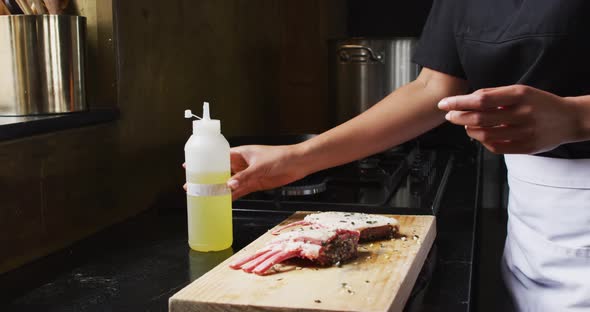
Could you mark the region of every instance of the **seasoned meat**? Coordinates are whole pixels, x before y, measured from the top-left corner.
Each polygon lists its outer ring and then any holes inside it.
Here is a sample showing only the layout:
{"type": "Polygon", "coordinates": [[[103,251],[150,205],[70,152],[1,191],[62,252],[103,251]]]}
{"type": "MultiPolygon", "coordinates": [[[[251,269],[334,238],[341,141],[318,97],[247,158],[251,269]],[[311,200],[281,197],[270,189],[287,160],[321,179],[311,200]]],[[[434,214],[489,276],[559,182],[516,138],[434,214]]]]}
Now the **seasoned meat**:
{"type": "Polygon", "coordinates": [[[294,231],[286,232],[279,235],[267,245],[249,256],[230,264],[230,267],[234,269],[241,269],[247,272],[262,275],[266,274],[274,265],[285,261],[292,258],[304,258],[323,266],[331,265],[341,261],[350,259],[356,256],[359,237],[359,232],[345,229],[329,229],[311,226],[307,226],[294,231]]]}
{"type": "Polygon", "coordinates": [[[273,232],[275,235],[288,228],[297,226],[312,225],[325,228],[337,228],[358,231],[360,234],[360,241],[362,242],[390,238],[399,230],[399,222],[394,218],[378,215],[361,213],[343,212],[321,212],[308,215],[301,221],[291,223],[273,232]]]}
{"type": "Polygon", "coordinates": [[[285,225],[272,233],[278,236],[255,253],[230,264],[232,269],[241,269],[248,273],[252,272],[261,275],[267,274],[274,265],[292,258],[302,258],[310,260],[315,263],[326,266],[350,259],[356,256],[359,241],[369,241],[390,238],[399,230],[399,223],[396,219],[379,215],[375,215],[360,213],[330,212],[322,212],[308,215],[303,220],[285,225]],[[284,231],[289,228],[292,231],[284,231]]]}

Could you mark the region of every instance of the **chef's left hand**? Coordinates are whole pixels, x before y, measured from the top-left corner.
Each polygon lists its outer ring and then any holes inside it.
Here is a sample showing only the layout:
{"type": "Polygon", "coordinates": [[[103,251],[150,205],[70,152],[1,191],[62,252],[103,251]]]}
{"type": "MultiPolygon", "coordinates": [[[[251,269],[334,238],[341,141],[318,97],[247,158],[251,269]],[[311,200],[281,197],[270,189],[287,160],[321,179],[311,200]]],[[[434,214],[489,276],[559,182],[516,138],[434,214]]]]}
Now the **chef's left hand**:
{"type": "Polygon", "coordinates": [[[564,143],[575,141],[577,128],[577,119],[575,106],[570,100],[532,87],[521,85],[511,85],[509,86],[479,90],[474,93],[446,98],[439,102],[438,107],[448,112],[445,118],[454,124],[465,126],[467,133],[470,137],[479,141],[492,152],[506,154],[532,154],[550,150],[564,143]]]}

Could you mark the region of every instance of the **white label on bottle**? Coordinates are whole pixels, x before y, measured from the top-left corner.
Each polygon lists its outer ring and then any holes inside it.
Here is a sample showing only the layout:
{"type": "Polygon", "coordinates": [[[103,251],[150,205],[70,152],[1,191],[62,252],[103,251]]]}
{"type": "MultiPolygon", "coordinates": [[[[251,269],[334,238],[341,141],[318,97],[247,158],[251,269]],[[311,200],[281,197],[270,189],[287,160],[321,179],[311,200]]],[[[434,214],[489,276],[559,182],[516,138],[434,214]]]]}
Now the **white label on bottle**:
{"type": "Polygon", "coordinates": [[[231,193],[231,191],[225,183],[221,184],[203,184],[187,183],[187,194],[191,196],[215,196],[226,195],[231,193]]]}

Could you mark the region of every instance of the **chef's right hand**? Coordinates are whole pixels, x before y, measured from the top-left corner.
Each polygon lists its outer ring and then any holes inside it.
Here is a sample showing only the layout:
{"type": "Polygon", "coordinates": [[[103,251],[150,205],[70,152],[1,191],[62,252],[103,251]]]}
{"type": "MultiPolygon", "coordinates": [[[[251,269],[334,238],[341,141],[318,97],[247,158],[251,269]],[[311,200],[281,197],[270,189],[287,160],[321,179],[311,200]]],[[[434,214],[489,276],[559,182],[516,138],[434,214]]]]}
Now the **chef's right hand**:
{"type": "Polygon", "coordinates": [[[284,185],[302,178],[306,175],[305,166],[302,162],[300,145],[269,146],[259,145],[246,145],[237,147],[231,149],[231,169],[233,177],[226,183],[232,190],[232,197],[234,200],[252,192],[257,191],[275,188],[284,185]]]}

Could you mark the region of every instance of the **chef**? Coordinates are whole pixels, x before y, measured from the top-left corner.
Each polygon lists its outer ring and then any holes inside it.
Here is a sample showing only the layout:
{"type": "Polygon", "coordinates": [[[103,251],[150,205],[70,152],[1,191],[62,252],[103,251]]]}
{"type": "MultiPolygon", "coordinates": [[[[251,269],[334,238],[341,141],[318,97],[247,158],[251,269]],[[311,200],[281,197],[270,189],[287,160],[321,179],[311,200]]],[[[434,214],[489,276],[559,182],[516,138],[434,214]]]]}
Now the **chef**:
{"type": "Polygon", "coordinates": [[[231,157],[233,176],[228,183],[235,199],[250,192],[277,187],[296,180],[316,171],[342,164],[376,153],[409,140],[448,120],[454,124],[464,126],[467,134],[494,153],[505,154],[510,191],[508,232],[502,266],[505,281],[519,311],[590,311],[590,140],[590,8],[590,0],[496,0],[435,0],[413,60],[424,67],[416,80],[398,89],[354,119],[300,144],[283,146],[243,146],[232,149],[231,157]]]}

